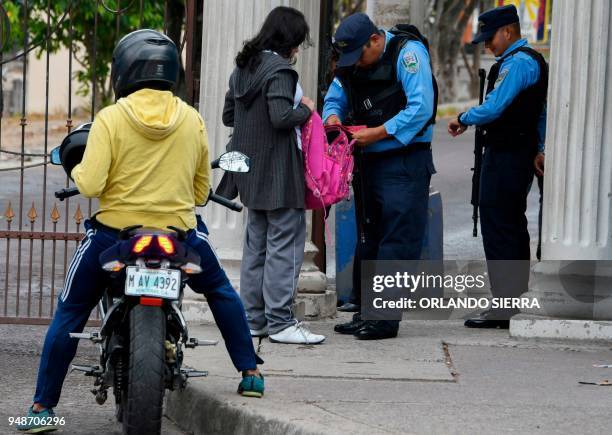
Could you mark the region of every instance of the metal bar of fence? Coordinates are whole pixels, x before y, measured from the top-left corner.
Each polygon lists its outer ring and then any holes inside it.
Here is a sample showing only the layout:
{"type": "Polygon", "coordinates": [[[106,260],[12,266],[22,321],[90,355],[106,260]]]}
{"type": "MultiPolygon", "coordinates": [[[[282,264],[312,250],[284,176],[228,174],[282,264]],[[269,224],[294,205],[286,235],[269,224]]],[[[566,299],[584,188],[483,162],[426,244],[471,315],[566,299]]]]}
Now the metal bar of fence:
{"type": "MultiPolygon", "coordinates": [[[[50,31],[51,1],[47,0],[47,34],[45,84],[45,116],[44,139],[44,160],[47,164],[49,121],[49,87],[50,65],[50,31]]],[[[45,247],[45,241],[43,238],[40,243],[41,248],[40,263],[39,289],[38,308],[39,316],[42,311],[44,271],[45,247]]],[[[44,165],[43,179],[42,206],[42,218],[41,230],[44,234],[46,227],[46,215],[47,175],[47,165],[44,165]]]]}
{"type": "MultiPolygon", "coordinates": [[[[8,237],[6,240],[6,248],[7,256],[6,254],[5,279],[4,304],[4,315],[6,316],[8,312],[8,291],[10,264],[10,255],[8,255],[10,251],[10,240],[8,237]]],[[[13,212],[11,208],[11,203],[9,202],[7,213],[4,215],[7,219],[7,228],[9,232],[11,229],[12,217],[9,217],[10,215],[9,211],[13,212]]]]}
{"type": "Polygon", "coordinates": [[[168,2],[169,1],[165,0],[164,5],[164,26],[163,31],[164,29],[164,34],[167,34],[168,30],[168,2]]]}
{"type": "MultiPolygon", "coordinates": [[[[121,15],[120,13],[116,13],[115,15],[116,19],[115,42],[118,42],[120,38],[120,21],[121,15]]],[[[120,0],[117,0],[117,10],[120,11],[121,9],[121,7],[120,0]]]]}
{"type": "Polygon", "coordinates": [[[12,231],[8,230],[6,231],[0,231],[0,238],[23,240],[39,240],[72,241],[79,241],[84,237],[80,232],[73,232],[67,233],[54,231],[50,232],[24,231],[12,231]]]}
{"type": "MultiPolygon", "coordinates": [[[[31,313],[31,308],[32,286],[32,269],[33,257],[34,239],[30,239],[29,248],[29,257],[28,276],[27,311],[27,316],[30,317],[31,313]]],[[[30,220],[30,230],[33,231],[36,217],[36,214],[34,210],[34,203],[32,203],[32,207],[29,214],[30,220]],[[31,212],[34,211],[34,213],[31,212]]]]}
{"type": "MultiPolygon", "coordinates": [[[[23,57],[27,57],[28,54],[34,50],[40,47],[45,41],[42,39],[33,43],[29,46],[24,46],[24,50],[22,52],[15,55],[7,59],[2,60],[0,64],[7,64],[23,57]]],[[[66,12],[60,19],[57,23],[52,33],[56,33],[56,31],[60,28],[64,21],[68,13],[66,12]]],[[[75,1],[71,0],[66,10],[69,11],[72,7],[74,2],[75,1]]]]}
{"type": "Polygon", "coordinates": [[[1,167],[0,172],[6,172],[16,170],[22,171],[21,170],[29,169],[42,166],[44,166],[48,163],[36,163],[38,164],[25,165],[15,166],[17,167],[2,168],[1,167]]]}
{"type": "MultiPolygon", "coordinates": [[[[97,78],[97,46],[98,24],[99,13],[98,11],[100,3],[100,0],[96,0],[95,10],[94,27],[94,35],[92,59],[93,70],[92,77],[92,94],[91,117],[92,123],[94,120],[96,109],[96,104],[97,88],[96,84],[97,78]]],[[[88,216],[91,217],[92,213],[92,202],[90,199],[88,202],[88,216]]]]}
{"type": "MultiPolygon", "coordinates": [[[[50,110],[50,82],[52,75],[50,67],[53,37],[55,32],[68,31],[68,104],[66,127],[68,133],[72,131],[73,125],[72,112],[73,108],[72,93],[74,42],[72,0],[58,22],[54,22],[52,0],[46,0],[46,32],[39,38],[30,34],[36,8],[32,1],[22,0],[19,19],[23,34],[23,50],[12,59],[7,60],[0,46],[0,78],[6,63],[18,59],[21,66],[21,87],[20,150],[10,151],[2,142],[4,87],[0,80],[0,152],[20,156],[14,168],[2,168],[0,171],[19,170],[18,197],[9,202],[4,212],[6,226],[0,232],[0,239],[6,239],[6,258],[3,265],[5,270],[3,307],[0,311],[0,323],[46,324],[51,320],[54,311],[56,284],[61,272],[58,268],[63,244],[64,250],[63,277],[65,281],[69,262],[69,246],[79,247],[82,238],[81,227],[83,217],[79,204],[72,201],[78,207],[74,216],[76,227],[71,223],[70,200],[66,200],[63,226],[57,203],[48,215],[47,208],[51,202],[47,197],[51,173],[47,167],[48,161],[49,141],[51,137],[50,110]],[[44,153],[37,149],[26,153],[26,139],[30,145],[31,130],[39,130],[28,117],[32,117],[28,102],[28,92],[31,88],[28,55],[36,47],[46,51],[44,81],[44,153]],[[25,170],[43,166],[41,171],[33,171],[38,180],[42,179],[42,189],[31,193],[25,170]],[[26,157],[41,157],[42,163],[26,164],[26,157]],[[29,212],[24,208],[33,196],[43,195],[39,200],[33,201],[29,212]],[[50,272],[50,304],[46,304],[49,281],[50,272]],[[49,215],[51,219],[48,226],[46,220],[49,215]],[[27,307],[23,306],[27,295],[27,307]],[[38,308],[32,306],[37,301],[38,308]],[[42,204],[42,213],[38,216],[42,204]],[[40,253],[34,251],[40,247],[40,253]]],[[[104,0],[95,0],[94,32],[92,59],[93,70],[91,76],[91,121],[95,116],[101,97],[97,84],[100,77],[96,67],[100,60],[98,35],[101,23],[100,3],[108,10],[104,0]]],[[[186,0],[187,12],[184,37],[181,46],[185,45],[193,68],[193,41],[196,23],[196,0],[186,0]]],[[[120,38],[122,15],[136,0],[116,0],[116,10],[110,12],[116,15],[115,25],[116,39],[120,38]]],[[[139,26],[145,25],[144,0],[139,0],[139,26]]],[[[169,1],[164,2],[164,32],[168,32],[169,1]]],[[[189,83],[190,87],[188,98],[194,98],[193,83],[189,83]]],[[[92,201],[88,200],[88,217],[92,214],[92,201]]],[[[66,188],[73,184],[66,176],[66,188]]]]}
{"type": "MultiPolygon", "coordinates": [[[[20,156],[23,154],[20,152],[18,152],[6,150],[0,150],[0,154],[1,153],[7,154],[20,156]]],[[[24,156],[33,157],[41,157],[45,156],[45,154],[39,153],[23,153],[24,156]]]]}
{"type": "MultiPolygon", "coordinates": [[[[73,58],[73,32],[72,11],[70,11],[70,16],[68,32],[69,36],[69,52],[68,75],[68,104],[66,126],[68,135],[72,129],[72,80],[73,58]]],[[[51,292],[53,299],[55,292],[55,255],[56,243],[54,240],[53,245],[53,266],[51,292]]],[[[68,259],[68,240],[65,240],[64,245],[63,278],[66,278],[68,259]]],[[[65,202],[65,223],[64,232],[68,233],[69,224],[68,215],[69,217],[70,198],[67,198],[65,202]]],[[[70,178],[66,174],[66,181],[65,186],[67,189],[70,185],[70,178]]],[[[58,222],[54,221],[54,226],[56,226],[58,222]]]]}
{"type": "MultiPolygon", "coordinates": [[[[53,239],[52,244],[52,263],[53,265],[52,269],[51,282],[51,298],[50,311],[49,315],[52,316],[53,314],[53,302],[55,298],[55,274],[56,252],[56,239],[53,239]]],[[[55,232],[57,228],[57,220],[52,217],[53,221],[53,231],[55,232]]],[[[66,239],[65,244],[65,259],[67,256],[67,246],[68,242],[66,239]]],[[[66,268],[66,260],[64,263],[64,271],[66,268]]],[[[56,207],[54,210],[57,211],[56,207]]]]}
{"type": "Polygon", "coordinates": [[[185,81],[186,83],[186,96],[188,104],[193,105],[194,101],[193,71],[194,41],[196,15],[195,0],[186,0],[185,17],[186,27],[185,31],[186,49],[185,81]]]}
{"type": "Polygon", "coordinates": [[[143,0],[139,0],[139,28],[143,28],[144,9],[144,4],[143,0]]]}
{"type": "MultiPolygon", "coordinates": [[[[27,70],[27,56],[23,56],[22,73],[22,116],[20,124],[21,126],[21,152],[25,154],[25,133],[27,122],[26,112],[27,70]]],[[[25,158],[22,154],[20,161],[20,180],[19,199],[18,222],[18,227],[20,231],[23,229],[23,207],[24,185],[24,178],[25,174],[24,170],[25,158]]],[[[19,316],[20,303],[21,271],[22,240],[18,238],[17,271],[16,312],[16,316],[19,316]]],[[[28,1],[24,0],[23,5],[23,26],[24,50],[28,45],[28,1]]]]}

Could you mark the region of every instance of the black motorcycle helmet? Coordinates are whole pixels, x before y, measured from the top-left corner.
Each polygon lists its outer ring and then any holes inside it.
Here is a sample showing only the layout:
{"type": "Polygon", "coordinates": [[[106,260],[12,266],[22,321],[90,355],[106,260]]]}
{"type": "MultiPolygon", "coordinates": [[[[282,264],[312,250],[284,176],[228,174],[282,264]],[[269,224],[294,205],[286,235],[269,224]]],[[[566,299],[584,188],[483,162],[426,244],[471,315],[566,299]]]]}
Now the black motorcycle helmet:
{"type": "Polygon", "coordinates": [[[167,90],[173,90],[178,80],[179,70],[179,53],[173,41],[162,33],[149,29],[141,29],[128,34],[119,41],[113,52],[111,70],[111,80],[116,99],[122,98],[139,89],[146,87],[167,90]]]}
{"type": "Polygon", "coordinates": [[[72,179],[71,172],[74,167],[81,162],[84,154],[89,133],[92,123],[86,123],[79,126],[67,135],[62,142],[59,149],[59,153],[62,166],[68,176],[72,179]]]}

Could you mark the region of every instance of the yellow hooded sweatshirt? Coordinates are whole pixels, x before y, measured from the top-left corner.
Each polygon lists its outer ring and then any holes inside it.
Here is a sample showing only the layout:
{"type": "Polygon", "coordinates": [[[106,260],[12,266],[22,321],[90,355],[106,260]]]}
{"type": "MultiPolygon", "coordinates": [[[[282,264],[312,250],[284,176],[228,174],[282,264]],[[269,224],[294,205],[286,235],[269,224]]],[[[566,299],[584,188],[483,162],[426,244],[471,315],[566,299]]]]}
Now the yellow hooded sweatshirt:
{"type": "Polygon", "coordinates": [[[210,186],[210,169],[207,134],[203,120],[198,112],[168,91],[142,89],[101,110],[96,117],[89,134],[85,153],[82,162],[74,167],[71,174],[81,194],[87,197],[98,197],[100,207],[95,216],[98,221],[107,226],[118,229],[138,224],[148,227],[165,228],[170,225],[185,229],[196,228],[195,205],[206,202],[210,186]]]}

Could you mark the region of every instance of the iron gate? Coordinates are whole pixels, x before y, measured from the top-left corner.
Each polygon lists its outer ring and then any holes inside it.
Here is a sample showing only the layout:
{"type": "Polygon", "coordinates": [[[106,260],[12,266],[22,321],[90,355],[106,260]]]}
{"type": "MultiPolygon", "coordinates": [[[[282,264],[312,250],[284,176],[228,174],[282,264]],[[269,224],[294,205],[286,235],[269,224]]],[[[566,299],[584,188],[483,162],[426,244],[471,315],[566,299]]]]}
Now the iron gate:
{"type": "MultiPolygon", "coordinates": [[[[0,187],[0,323],[46,324],[50,322],[65,279],[68,264],[82,237],[82,222],[96,209],[96,202],[77,197],[60,204],[53,196],[54,191],[71,184],[61,168],[49,166],[48,153],[79,123],[93,120],[95,114],[108,100],[108,95],[100,95],[107,84],[108,65],[103,63],[101,44],[115,43],[121,36],[137,28],[154,27],[150,22],[163,23],[163,30],[177,42],[186,63],[179,94],[191,104],[196,104],[200,84],[192,71],[199,68],[198,47],[201,43],[201,33],[196,28],[201,7],[195,0],[167,0],[163,3],[152,0],[22,0],[0,2],[0,187]],[[84,68],[83,55],[89,53],[90,70],[84,68]],[[89,83],[89,91],[84,104],[84,83],[89,83]],[[58,110],[58,94],[65,97],[58,110]],[[38,66],[45,72],[37,75],[33,69],[38,66]],[[74,87],[80,84],[79,93],[74,87]]],[[[96,322],[97,313],[93,313],[90,322],[96,322]]]]}

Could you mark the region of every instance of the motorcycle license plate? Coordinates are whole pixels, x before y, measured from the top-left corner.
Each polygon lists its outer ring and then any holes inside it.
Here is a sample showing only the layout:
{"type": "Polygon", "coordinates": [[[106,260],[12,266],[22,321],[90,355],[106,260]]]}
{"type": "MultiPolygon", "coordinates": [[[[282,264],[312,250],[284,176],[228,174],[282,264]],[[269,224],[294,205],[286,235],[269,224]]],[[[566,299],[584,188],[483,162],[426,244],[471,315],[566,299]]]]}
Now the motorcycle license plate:
{"type": "Polygon", "coordinates": [[[181,273],[179,270],[163,269],[152,269],[134,266],[128,266],[126,273],[125,295],[134,296],[148,296],[169,299],[178,299],[181,280],[181,273]]]}

